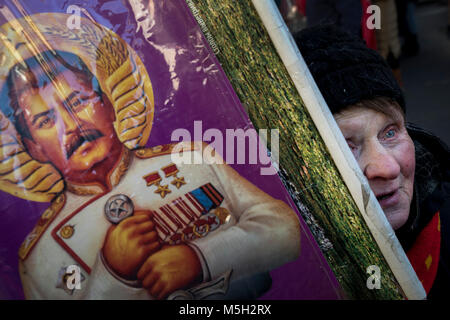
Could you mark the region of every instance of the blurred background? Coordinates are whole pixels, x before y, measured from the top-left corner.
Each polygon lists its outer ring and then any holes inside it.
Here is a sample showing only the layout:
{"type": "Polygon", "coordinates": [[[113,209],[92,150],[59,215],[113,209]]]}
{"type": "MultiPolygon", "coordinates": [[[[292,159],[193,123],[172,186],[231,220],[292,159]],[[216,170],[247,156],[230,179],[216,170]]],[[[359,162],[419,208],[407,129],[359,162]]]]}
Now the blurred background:
{"type": "Polygon", "coordinates": [[[450,0],[275,0],[286,23],[292,33],[297,32],[307,27],[323,23],[333,23],[344,28],[365,40],[368,46],[378,51],[387,61],[404,92],[407,109],[407,121],[414,123],[434,133],[450,146],[450,0]],[[365,23],[372,12],[367,13],[367,8],[372,5],[377,5],[380,9],[381,29],[370,30],[365,23]]]}

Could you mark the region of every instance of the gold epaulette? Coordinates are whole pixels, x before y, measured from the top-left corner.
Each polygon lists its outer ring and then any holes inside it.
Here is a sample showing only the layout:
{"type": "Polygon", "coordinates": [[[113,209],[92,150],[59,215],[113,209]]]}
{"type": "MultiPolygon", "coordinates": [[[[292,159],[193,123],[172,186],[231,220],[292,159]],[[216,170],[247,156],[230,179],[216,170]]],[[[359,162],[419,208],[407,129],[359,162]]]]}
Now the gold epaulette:
{"type": "Polygon", "coordinates": [[[32,249],[44,232],[48,227],[64,206],[66,199],[65,195],[61,194],[53,200],[49,208],[46,209],[33,229],[28,235],[25,239],[20,248],[18,253],[20,260],[25,260],[32,249]]]}
{"type": "Polygon", "coordinates": [[[146,159],[159,156],[171,154],[173,152],[179,152],[201,150],[203,144],[200,140],[200,142],[178,142],[170,144],[155,146],[156,147],[145,148],[139,149],[134,152],[136,156],[141,159],[146,159]]]}

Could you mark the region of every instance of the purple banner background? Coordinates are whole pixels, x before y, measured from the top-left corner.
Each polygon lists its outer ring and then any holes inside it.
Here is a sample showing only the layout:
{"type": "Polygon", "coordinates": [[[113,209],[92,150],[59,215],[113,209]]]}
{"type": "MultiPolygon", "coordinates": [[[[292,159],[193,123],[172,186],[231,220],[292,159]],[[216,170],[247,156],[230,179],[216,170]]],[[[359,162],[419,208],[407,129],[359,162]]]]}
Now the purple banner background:
{"type": "MultiPolygon", "coordinates": [[[[155,99],[155,117],[147,147],[170,143],[171,134],[174,129],[183,128],[189,130],[194,139],[194,121],[201,120],[203,132],[209,128],[216,128],[225,133],[225,129],[247,129],[253,127],[247,115],[184,1],[151,1],[149,12],[154,23],[145,40],[141,29],[136,33],[137,27],[131,7],[126,1],[28,1],[23,3],[30,14],[41,12],[66,12],[68,6],[74,4],[87,10],[96,21],[116,32],[136,51],[146,66],[152,83],[155,99]]],[[[336,280],[304,222],[300,217],[302,227],[301,254],[299,259],[271,272],[273,280],[272,289],[261,298],[268,299],[335,299],[343,297],[336,280]]],[[[0,299],[22,299],[23,295],[17,268],[17,251],[25,236],[29,233],[48,204],[28,202],[0,192],[0,299]]],[[[260,176],[260,165],[232,165],[240,174],[269,194],[288,203],[295,208],[291,199],[277,175],[271,176],[260,176]]],[[[9,3],[1,0],[0,4],[9,3]]]]}

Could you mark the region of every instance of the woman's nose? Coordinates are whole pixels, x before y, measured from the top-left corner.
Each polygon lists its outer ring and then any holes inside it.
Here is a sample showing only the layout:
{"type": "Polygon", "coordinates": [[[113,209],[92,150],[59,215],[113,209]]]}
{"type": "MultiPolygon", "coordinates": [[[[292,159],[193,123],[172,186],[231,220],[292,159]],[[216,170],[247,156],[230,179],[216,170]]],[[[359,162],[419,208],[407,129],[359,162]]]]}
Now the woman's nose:
{"type": "Polygon", "coordinates": [[[385,180],[395,179],[400,173],[400,166],[391,151],[378,143],[376,143],[367,148],[367,153],[364,157],[365,161],[363,171],[368,180],[377,179],[387,179],[385,180]]]}

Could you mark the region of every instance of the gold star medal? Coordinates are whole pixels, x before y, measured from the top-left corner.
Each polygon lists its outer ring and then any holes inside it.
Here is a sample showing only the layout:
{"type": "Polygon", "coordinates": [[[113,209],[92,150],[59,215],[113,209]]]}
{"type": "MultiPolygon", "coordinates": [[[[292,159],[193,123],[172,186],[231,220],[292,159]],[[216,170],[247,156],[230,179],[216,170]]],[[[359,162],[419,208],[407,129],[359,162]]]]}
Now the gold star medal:
{"type": "Polygon", "coordinates": [[[167,178],[173,176],[174,178],[171,183],[171,184],[176,186],[177,189],[181,188],[181,186],[186,184],[184,177],[178,177],[177,175],[179,171],[179,170],[176,165],[177,164],[172,163],[166,166],[161,169],[165,174],[166,179],[167,178]]]}
{"type": "Polygon", "coordinates": [[[150,173],[143,177],[147,184],[147,186],[155,185],[158,189],[153,192],[157,194],[158,194],[163,198],[169,193],[171,193],[171,190],[169,190],[168,185],[162,185],[160,184],[162,179],[161,177],[157,171],[150,173]]]}
{"type": "Polygon", "coordinates": [[[168,185],[161,185],[157,184],[157,190],[155,190],[155,193],[160,194],[161,198],[163,198],[169,193],[171,193],[171,190],[169,190],[168,185]]]}

